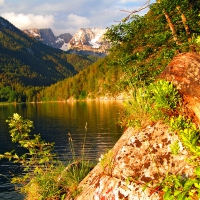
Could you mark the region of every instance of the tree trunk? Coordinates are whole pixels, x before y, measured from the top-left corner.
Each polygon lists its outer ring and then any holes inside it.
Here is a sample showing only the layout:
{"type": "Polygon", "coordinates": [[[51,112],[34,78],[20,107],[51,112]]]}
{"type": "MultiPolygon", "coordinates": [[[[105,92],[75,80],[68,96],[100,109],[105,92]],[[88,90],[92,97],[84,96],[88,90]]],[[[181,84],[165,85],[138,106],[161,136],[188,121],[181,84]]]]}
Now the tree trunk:
{"type": "Polygon", "coordinates": [[[172,22],[171,23],[171,19],[167,12],[164,10],[163,10],[165,17],[169,26],[173,36],[173,38],[177,45],[181,44],[179,43],[175,28],[172,22]]]}
{"type": "Polygon", "coordinates": [[[176,7],[178,11],[181,16],[182,22],[184,26],[188,39],[188,42],[191,42],[191,36],[189,26],[187,24],[187,20],[184,14],[181,12],[180,7],[181,6],[178,6],[176,7]]]}
{"type": "MultiPolygon", "coordinates": [[[[188,39],[188,43],[191,43],[192,40],[190,30],[188,25],[187,24],[187,20],[185,15],[181,12],[180,7],[181,6],[178,6],[176,7],[178,11],[181,16],[182,22],[184,26],[186,34],[188,39]]],[[[190,47],[191,51],[195,52],[196,51],[194,47],[190,45],[190,47]]]]}

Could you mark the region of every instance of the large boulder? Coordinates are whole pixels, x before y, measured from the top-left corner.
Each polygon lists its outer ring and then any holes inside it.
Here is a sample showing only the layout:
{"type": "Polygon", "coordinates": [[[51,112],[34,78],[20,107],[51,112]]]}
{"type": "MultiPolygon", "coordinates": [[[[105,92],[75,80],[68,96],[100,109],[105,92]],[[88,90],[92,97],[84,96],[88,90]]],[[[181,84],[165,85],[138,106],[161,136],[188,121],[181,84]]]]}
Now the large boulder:
{"type": "MultiPolygon", "coordinates": [[[[146,127],[140,130],[128,128],[110,152],[98,164],[80,184],[79,187],[83,189],[82,193],[76,197],[76,200],[114,200],[122,199],[131,200],[157,200],[162,199],[163,193],[159,185],[164,178],[169,174],[181,175],[184,177],[189,177],[193,175],[194,168],[186,161],[189,155],[188,151],[183,147],[177,135],[171,132],[169,127],[161,121],[146,127]],[[179,141],[180,151],[179,155],[172,155],[170,145],[176,141],[179,141]]],[[[200,57],[198,54],[188,53],[177,55],[158,78],[161,79],[165,79],[174,83],[177,87],[184,98],[183,110],[184,114],[188,114],[200,124],[200,101],[200,57]]]]}
{"type": "Polygon", "coordinates": [[[173,83],[177,88],[182,95],[182,96],[184,100],[184,108],[186,113],[185,114],[190,116],[190,118],[194,118],[195,122],[199,125],[200,125],[200,55],[196,53],[183,53],[178,55],[173,58],[173,59],[160,75],[159,78],[167,80],[173,83]]]}
{"type": "Polygon", "coordinates": [[[188,152],[184,149],[180,143],[181,148],[180,154],[177,156],[171,154],[170,146],[174,141],[179,140],[177,135],[169,131],[169,127],[160,122],[138,131],[131,128],[127,129],[121,138],[114,147],[109,155],[113,158],[107,158],[111,163],[103,167],[101,161],[80,184],[83,189],[82,193],[75,200],[109,200],[126,199],[131,200],[135,199],[154,200],[159,200],[163,194],[158,185],[165,177],[168,174],[180,174],[187,177],[193,175],[193,167],[185,161],[188,156],[188,152]]]}

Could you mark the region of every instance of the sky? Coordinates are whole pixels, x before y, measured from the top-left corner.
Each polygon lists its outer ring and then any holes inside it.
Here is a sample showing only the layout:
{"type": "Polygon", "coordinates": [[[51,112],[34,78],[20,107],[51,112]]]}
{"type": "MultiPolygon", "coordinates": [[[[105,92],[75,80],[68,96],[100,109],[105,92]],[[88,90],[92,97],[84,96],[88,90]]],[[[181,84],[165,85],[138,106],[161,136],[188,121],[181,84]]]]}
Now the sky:
{"type": "MultiPolygon", "coordinates": [[[[65,33],[69,33],[74,34],[81,28],[94,28],[96,27],[105,28],[118,23],[121,20],[129,14],[124,11],[131,11],[139,9],[148,0],[0,0],[0,16],[6,19],[18,28],[20,29],[37,28],[39,29],[44,28],[51,28],[55,35],[59,35],[65,33]]],[[[142,15],[145,14],[148,10],[144,10],[138,14],[142,15]]],[[[153,3],[157,0],[151,0],[151,3],[153,3]]]]}

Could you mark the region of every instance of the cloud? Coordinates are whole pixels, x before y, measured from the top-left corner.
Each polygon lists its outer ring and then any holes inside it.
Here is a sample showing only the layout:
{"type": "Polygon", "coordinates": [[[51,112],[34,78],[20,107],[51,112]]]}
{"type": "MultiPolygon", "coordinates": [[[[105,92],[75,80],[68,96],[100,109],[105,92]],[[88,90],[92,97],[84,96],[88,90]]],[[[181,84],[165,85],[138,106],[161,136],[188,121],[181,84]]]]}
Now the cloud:
{"type": "Polygon", "coordinates": [[[54,27],[52,27],[52,29],[55,35],[58,35],[64,33],[69,33],[74,34],[81,28],[90,28],[91,26],[91,21],[86,17],[80,16],[72,13],[67,15],[60,18],[56,18],[60,16],[56,15],[55,14],[55,19],[56,23],[54,23],[54,27]]]}
{"type": "Polygon", "coordinates": [[[4,6],[4,0],[0,0],[0,7],[3,6],[4,6]]]}
{"type": "Polygon", "coordinates": [[[114,8],[111,10],[112,9],[108,9],[102,10],[98,12],[92,12],[91,15],[92,15],[91,22],[92,27],[98,27],[105,28],[118,23],[116,22],[119,21],[123,19],[123,18],[127,16],[127,13],[121,12],[118,8],[114,8]],[[112,15],[110,14],[111,12],[112,14],[112,15]]]}
{"type": "MultiPolygon", "coordinates": [[[[128,13],[120,11],[121,10],[133,11],[143,5],[148,0],[102,0],[98,1],[90,0],[72,0],[74,1],[66,0],[36,0],[32,1],[26,0],[0,0],[0,15],[5,18],[9,21],[14,25],[20,29],[35,28],[51,28],[55,35],[67,32],[73,34],[81,28],[94,27],[99,27],[104,28],[108,27],[127,16],[128,13]]],[[[137,14],[146,13],[143,11],[137,14]]],[[[151,0],[151,2],[154,1],[156,0],[151,0]]]]}
{"type": "Polygon", "coordinates": [[[28,15],[22,14],[16,14],[13,12],[9,12],[11,13],[2,13],[1,16],[9,21],[13,24],[18,28],[20,29],[35,28],[47,28],[52,27],[54,22],[54,18],[53,15],[40,15],[26,14],[28,15]]]}
{"type": "Polygon", "coordinates": [[[85,17],[80,16],[73,14],[69,14],[67,18],[67,23],[69,26],[74,27],[85,28],[89,26],[90,22],[90,20],[89,20],[85,17]]]}

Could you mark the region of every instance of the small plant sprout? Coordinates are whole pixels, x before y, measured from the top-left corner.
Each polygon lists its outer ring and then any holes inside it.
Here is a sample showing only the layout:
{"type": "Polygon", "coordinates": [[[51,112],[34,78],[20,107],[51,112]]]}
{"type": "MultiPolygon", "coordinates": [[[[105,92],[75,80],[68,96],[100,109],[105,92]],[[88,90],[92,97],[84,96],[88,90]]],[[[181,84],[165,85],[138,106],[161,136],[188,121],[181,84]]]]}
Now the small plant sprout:
{"type": "Polygon", "coordinates": [[[175,155],[179,155],[180,150],[179,141],[177,140],[170,145],[171,151],[172,154],[175,155]]]}
{"type": "Polygon", "coordinates": [[[109,151],[105,154],[100,156],[99,161],[103,169],[104,173],[112,176],[112,173],[114,165],[113,153],[111,150],[109,151]]]}

